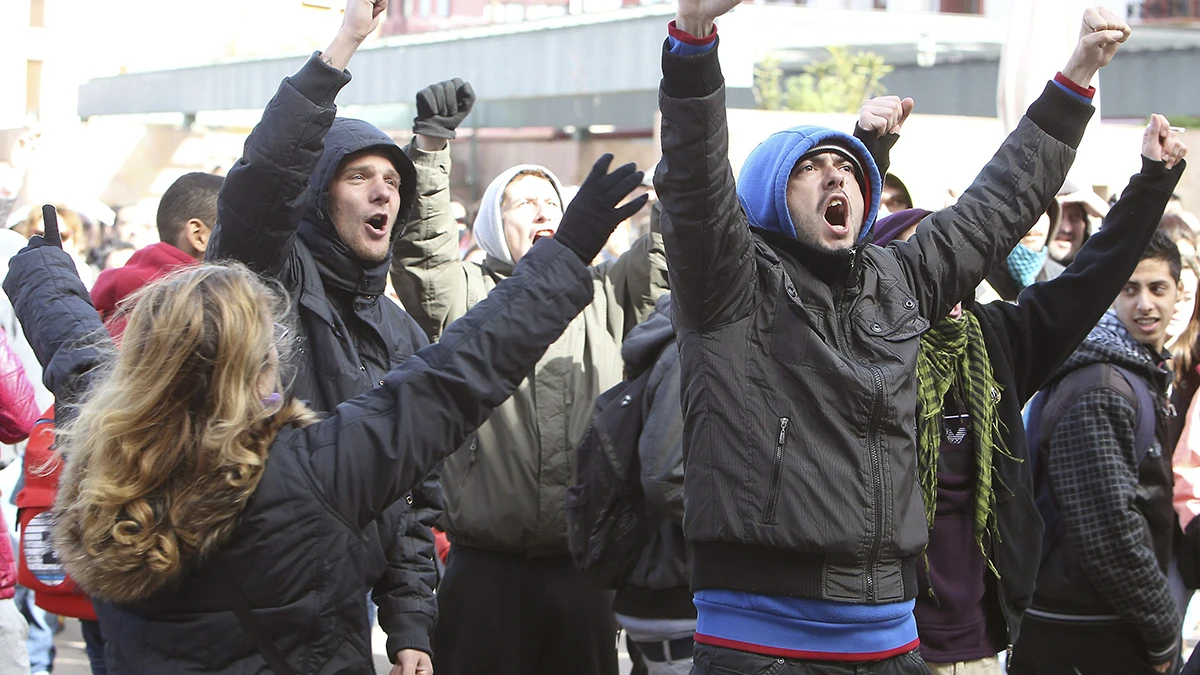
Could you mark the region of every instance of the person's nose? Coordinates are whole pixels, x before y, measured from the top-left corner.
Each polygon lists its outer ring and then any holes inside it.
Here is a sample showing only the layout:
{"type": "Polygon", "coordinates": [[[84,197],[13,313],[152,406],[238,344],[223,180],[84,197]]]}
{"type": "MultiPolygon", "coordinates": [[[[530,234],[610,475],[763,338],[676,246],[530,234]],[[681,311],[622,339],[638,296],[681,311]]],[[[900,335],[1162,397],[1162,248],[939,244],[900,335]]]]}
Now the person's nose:
{"type": "Polygon", "coordinates": [[[390,200],[392,196],[392,191],[384,178],[378,178],[372,182],[370,196],[372,203],[379,204],[387,204],[390,200]]]}
{"type": "Polygon", "coordinates": [[[1138,295],[1136,309],[1139,314],[1150,314],[1155,308],[1154,302],[1149,290],[1142,290],[1138,295]]]}
{"type": "Polygon", "coordinates": [[[826,177],[826,185],[832,188],[838,188],[844,186],[845,173],[839,169],[836,165],[826,167],[825,171],[826,177]]]}
{"type": "Polygon", "coordinates": [[[548,221],[547,206],[545,202],[539,200],[535,202],[536,209],[534,215],[533,222],[539,224],[544,223],[548,221]]]}

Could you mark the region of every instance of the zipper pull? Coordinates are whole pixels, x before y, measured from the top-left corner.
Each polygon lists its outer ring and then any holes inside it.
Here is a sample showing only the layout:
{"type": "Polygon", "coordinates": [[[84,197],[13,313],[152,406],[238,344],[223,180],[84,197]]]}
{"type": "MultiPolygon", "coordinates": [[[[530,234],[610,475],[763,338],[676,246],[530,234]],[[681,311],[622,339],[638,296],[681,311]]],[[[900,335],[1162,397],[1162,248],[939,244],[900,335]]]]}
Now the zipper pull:
{"type": "Polygon", "coordinates": [[[778,443],[781,447],[785,443],[786,437],[786,431],[790,420],[786,417],[780,419],[780,427],[781,427],[779,436],[778,443]]]}

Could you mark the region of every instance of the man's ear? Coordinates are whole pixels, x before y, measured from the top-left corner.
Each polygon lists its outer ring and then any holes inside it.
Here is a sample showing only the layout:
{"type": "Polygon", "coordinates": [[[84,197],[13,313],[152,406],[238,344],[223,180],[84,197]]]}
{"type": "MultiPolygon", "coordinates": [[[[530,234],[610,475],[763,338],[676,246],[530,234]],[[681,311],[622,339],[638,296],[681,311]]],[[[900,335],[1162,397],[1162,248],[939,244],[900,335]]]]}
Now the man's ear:
{"type": "Polygon", "coordinates": [[[192,218],[185,223],[184,232],[187,241],[191,248],[203,255],[206,250],[211,233],[211,227],[200,219],[192,218]]]}

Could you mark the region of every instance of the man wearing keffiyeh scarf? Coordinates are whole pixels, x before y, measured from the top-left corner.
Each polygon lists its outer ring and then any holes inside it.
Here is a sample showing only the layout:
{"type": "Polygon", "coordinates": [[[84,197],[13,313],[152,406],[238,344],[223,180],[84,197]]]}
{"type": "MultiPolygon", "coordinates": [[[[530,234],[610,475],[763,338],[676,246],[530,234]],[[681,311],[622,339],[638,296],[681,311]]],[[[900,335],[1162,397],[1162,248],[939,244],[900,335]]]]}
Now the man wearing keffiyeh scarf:
{"type": "MultiPolygon", "coordinates": [[[[993,487],[993,463],[1003,457],[1012,458],[1004,446],[997,406],[1000,394],[978,320],[974,314],[959,307],[960,316],[948,315],[922,337],[917,364],[918,396],[918,465],[920,485],[929,525],[933,529],[937,503],[938,457],[944,438],[945,402],[950,395],[962,402],[970,416],[970,433],[975,441],[974,535],[982,553],[986,554],[983,542],[985,533],[995,533],[995,491],[993,487]]],[[[998,575],[993,565],[988,561],[989,568],[998,575]]]]}
{"type": "MultiPolygon", "coordinates": [[[[1103,228],[1084,245],[1073,263],[1056,279],[1032,284],[1022,291],[1016,304],[1000,301],[983,304],[969,298],[922,337],[916,368],[918,397],[918,480],[930,529],[924,560],[917,565],[918,589],[915,610],[922,656],[933,673],[1002,673],[996,654],[1016,641],[1025,609],[1031,602],[1040,559],[1042,530],[1037,511],[1021,409],[1086,337],[1137,265],[1184,166],[1165,149],[1178,142],[1148,133],[1143,145],[1143,166],[1110,212],[1103,228]]],[[[878,245],[902,246],[930,212],[910,209],[877,222],[873,238],[878,245]]],[[[1155,129],[1169,136],[1165,120],[1156,118],[1155,129]]]]}

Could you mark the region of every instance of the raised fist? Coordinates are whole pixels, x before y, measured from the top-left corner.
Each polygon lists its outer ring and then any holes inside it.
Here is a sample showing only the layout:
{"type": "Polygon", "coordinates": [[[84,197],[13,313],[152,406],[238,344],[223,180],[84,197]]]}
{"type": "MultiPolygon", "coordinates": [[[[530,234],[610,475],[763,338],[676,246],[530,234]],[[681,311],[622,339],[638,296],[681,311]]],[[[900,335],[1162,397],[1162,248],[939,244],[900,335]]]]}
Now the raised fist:
{"type": "Polygon", "coordinates": [[[1172,131],[1167,118],[1158,114],[1153,114],[1143,136],[1142,155],[1148,159],[1164,162],[1167,169],[1171,169],[1183,159],[1187,152],[1187,148],[1176,132],[1172,131]]]}
{"type": "Polygon", "coordinates": [[[1112,12],[1102,7],[1087,9],[1083,17],[1079,41],[1063,73],[1073,81],[1082,86],[1089,86],[1091,79],[1099,69],[1107,65],[1112,59],[1120,45],[1127,40],[1131,32],[1127,23],[1112,12]]]}
{"type": "Polygon", "coordinates": [[[471,110],[475,101],[475,95],[470,84],[458,78],[431,85],[419,91],[416,96],[416,107],[417,113],[412,131],[416,134],[445,139],[456,139],[456,130],[471,110]]]}
{"type": "Polygon", "coordinates": [[[378,25],[380,16],[387,10],[388,0],[347,0],[341,30],[345,34],[361,43],[365,39],[374,32],[378,25]]]}
{"type": "Polygon", "coordinates": [[[890,134],[899,133],[902,126],[914,108],[914,102],[912,98],[901,98],[897,96],[884,96],[874,98],[865,102],[860,110],[858,125],[861,129],[873,132],[878,139],[890,134]]]}

